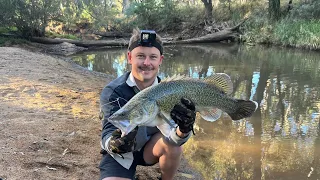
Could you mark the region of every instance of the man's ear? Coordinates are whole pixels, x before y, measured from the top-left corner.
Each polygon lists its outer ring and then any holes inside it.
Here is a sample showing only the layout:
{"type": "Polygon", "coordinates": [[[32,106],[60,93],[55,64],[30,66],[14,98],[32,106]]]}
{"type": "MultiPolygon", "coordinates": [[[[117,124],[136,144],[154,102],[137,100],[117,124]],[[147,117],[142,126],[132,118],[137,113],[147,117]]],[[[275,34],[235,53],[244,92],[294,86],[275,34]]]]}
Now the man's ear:
{"type": "Polygon", "coordinates": [[[132,64],[132,55],[130,51],[128,51],[127,54],[127,59],[129,64],[132,64]]]}
{"type": "Polygon", "coordinates": [[[160,57],[160,64],[158,65],[161,65],[164,58],[164,56],[162,54],[160,57]]]}

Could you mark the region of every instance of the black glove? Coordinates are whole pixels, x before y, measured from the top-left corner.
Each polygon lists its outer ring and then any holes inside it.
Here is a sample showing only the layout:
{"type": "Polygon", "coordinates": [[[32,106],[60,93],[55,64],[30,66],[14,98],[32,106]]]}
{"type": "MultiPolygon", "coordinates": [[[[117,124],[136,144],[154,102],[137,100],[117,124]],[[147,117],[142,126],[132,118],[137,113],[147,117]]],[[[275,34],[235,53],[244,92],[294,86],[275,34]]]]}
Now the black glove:
{"type": "Polygon", "coordinates": [[[192,129],[192,131],[194,135],[193,127],[193,123],[194,125],[196,115],[194,103],[190,100],[185,98],[181,98],[181,105],[180,103],[175,105],[170,114],[175,123],[179,126],[180,131],[183,133],[189,133],[192,129]]]}
{"type": "Polygon", "coordinates": [[[121,133],[122,134],[120,129],[115,130],[112,134],[110,140],[108,144],[108,149],[117,154],[121,154],[133,151],[136,144],[136,140],[135,138],[138,131],[138,127],[137,127],[125,136],[121,137],[121,133]]]}

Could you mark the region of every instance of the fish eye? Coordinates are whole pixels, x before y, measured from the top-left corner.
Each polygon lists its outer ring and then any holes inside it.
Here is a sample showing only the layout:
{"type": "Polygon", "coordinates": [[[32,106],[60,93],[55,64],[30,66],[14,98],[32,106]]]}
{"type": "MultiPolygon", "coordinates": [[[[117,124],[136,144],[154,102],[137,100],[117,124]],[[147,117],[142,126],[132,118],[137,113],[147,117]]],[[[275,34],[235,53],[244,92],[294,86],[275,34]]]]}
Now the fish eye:
{"type": "Polygon", "coordinates": [[[121,116],[126,116],[126,113],[125,112],[121,112],[120,115],[121,116]]]}

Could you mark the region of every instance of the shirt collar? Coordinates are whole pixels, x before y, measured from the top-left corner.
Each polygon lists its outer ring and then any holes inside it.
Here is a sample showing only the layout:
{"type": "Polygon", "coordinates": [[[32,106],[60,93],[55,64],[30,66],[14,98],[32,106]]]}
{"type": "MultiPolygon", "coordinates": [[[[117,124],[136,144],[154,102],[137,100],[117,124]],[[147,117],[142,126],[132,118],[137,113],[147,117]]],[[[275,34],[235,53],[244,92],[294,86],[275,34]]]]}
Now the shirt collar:
{"type": "MultiPolygon", "coordinates": [[[[135,87],[139,88],[138,87],[136,83],[133,75],[131,71],[130,74],[126,81],[127,85],[131,87],[137,86],[135,87]]],[[[152,85],[151,86],[157,85],[159,82],[158,83],[158,78],[156,77],[152,85]]]]}

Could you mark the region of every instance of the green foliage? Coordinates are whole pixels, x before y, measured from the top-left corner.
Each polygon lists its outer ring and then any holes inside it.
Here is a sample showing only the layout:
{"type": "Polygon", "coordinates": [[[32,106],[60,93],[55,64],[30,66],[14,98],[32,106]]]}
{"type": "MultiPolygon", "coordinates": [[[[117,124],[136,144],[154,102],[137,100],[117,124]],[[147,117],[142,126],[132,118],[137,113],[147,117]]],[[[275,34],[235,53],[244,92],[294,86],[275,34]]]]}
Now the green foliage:
{"type": "MultiPolygon", "coordinates": [[[[179,33],[191,37],[204,34],[205,18],[205,7],[203,1],[198,0],[194,1],[160,0],[119,1],[105,0],[44,0],[0,0],[2,7],[2,11],[0,11],[0,21],[4,28],[0,28],[0,33],[16,31],[25,37],[46,35],[50,37],[55,37],[73,39],[77,39],[81,34],[90,33],[94,31],[112,31],[131,32],[133,28],[138,27],[142,29],[154,29],[158,32],[179,33]]],[[[280,20],[274,21],[270,21],[269,13],[270,5],[274,5],[278,8],[279,4],[279,0],[262,1],[258,0],[213,0],[213,18],[217,26],[222,22],[226,22],[230,26],[235,24],[248,17],[249,19],[242,25],[241,30],[244,34],[241,39],[250,43],[274,43],[286,46],[304,47],[313,49],[319,47],[319,21],[315,20],[320,18],[320,0],[298,0],[293,2],[293,9],[288,11],[287,1],[281,1],[280,7],[281,13],[275,12],[280,20]],[[267,2],[275,2],[275,4],[270,4],[267,2]]]]}
{"type": "Polygon", "coordinates": [[[241,3],[241,1],[235,0],[220,0],[220,2],[213,12],[214,18],[217,21],[228,21],[230,20],[237,21],[241,20],[249,15],[253,12],[257,11],[261,11],[261,9],[265,9],[265,8],[262,1],[258,1],[254,0],[248,1],[245,3],[241,3]]]}
{"type": "Polygon", "coordinates": [[[276,44],[284,46],[296,47],[310,49],[320,49],[320,21],[318,20],[320,16],[320,2],[316,1],[309,1],[309,3],[302,2],[294,4],[293,9],[289,13],[286,4],[282,8],[282,18],[278,21],[270,21],[267,15],[266,10],[261,9],[252,13],[248,21],[244,25],[244,34],[242,37],[243,41],[250,43],[259,43],[276,44]]]}
{"type": "Polygon", "coordinates": [[[291,11],[289,15],[290,18],[297,19],[320,19],[320,1],[315,0],[310,3],[300,3],[295,5],[291,11]]]}
{"type": "Polygon", "coordinates": [[[187,22],[195,24],[199,23],[199,21],[204,20],[204,10],[203,6],[202,8],[191,6],[183,6],[178,9],[179,11],[180,16],[184,22],[187,22]]]}
{"type": "Polygon", "coordinates": [[[52,18],[59,13],[58,9],[59,5],[59,0],[33,0],[29,1],[25,0],[9,0],[11,1],[4,0],[0,0],[0,4],[2,5],[2,11],[0,15],[0,22],[5,26],[12,27],[16,27],[21,34],[25,37],[36,36],[43,36],[45,31],[46,26],[49,18],[52,18]]]}
{"type": "Polygon", "coordinates": [[[247,20],[243,26],[244,34],[242,37],[242,40],[248,43],[265,43],[269,42],[270,35],[272,30],[272,25],[270,24],[266,10],[260,9],[256,9],[255,11],[251,13],[251,15],[248,20],[247,20]]]}
{"type": "Polygon", "coordinates": [[[104,1],[98,0],[82,0],[81,6],[80,8],[83,13],[83,15],[82,13],[83,18],[87,18],[91,20],[88,22],[92,22],[95,28],[102,28],[107,31],[116,30],[116,24],[112,21],[121,13],[115,2],[110,0],[102,0],[104,1]]]}
{"type": "Polygon", "coordinates": [[[46,32],[46,37],[55,38],[69,39],[73,39],[75,40],[79,39],[76,35],[70,34],[60,34],[52,32],[46,32]]]}
{"type": "Polygon", "coordinates": [[[79,5],[75,3],[74,4],[72,0],[66,0],[61,2],[61,9],[60,7],[61,12],[61,16],[59,16],[59,18],[64,24],[65,28],[69,30],[72,26],[78,22],[79,22],[79,19],[81,19],[81,12],[78,6],[79,5]]]}
{"type": "Polygon", "coordinates": [[[0,27],[0,35],[1,33],[5,33],[16,32],[17,30],[17,28],[15,27],[0,27]]]}
{"type": "Polygon", "coordinates": [[[284,19],[276,24],[274,28],[273,33],[272,40],[277,44],[279,44],[287,46],[298,47],[302,47],[310,49],[319,49],[320,47],[320,21],[318,20],[290,20],[284,19]]]}
{"type": "Polygon", "coordinates": [[[320,20],[293,20],[287,18],[277,22],[273,23],[268,21],[268,17],[261,18],[261,17],[250,21],[246,26],[246,32],[244,36],[243,35],[243,40],[249,43],[259,43],[276,44],[284,46],[296,47],[310,49],[320,49],[320,20]]]}
{"type": "Polygon", "coordinates": [[[176,31],[178,26],[179,28],[181,21],[181,16],[173,1],[168,1],[164,0],[160,1],[154,0],[149,0],[147,1],[143,1],[140,3],[135,3],[131,4],[131,5],[127,12],[128,18],[133,20],[131,22],[132,26],[139,26],[140,28],[147,29],[169,30],[173,30],[174,28],[176,31]]]}
{"type": "Polygon", "coordinates": [[[9,46],[14,45],[27,43],[27,41],[23,39],[18,38],[14,38],[0,37],[0,47],[5,46],[9,46]]]}

